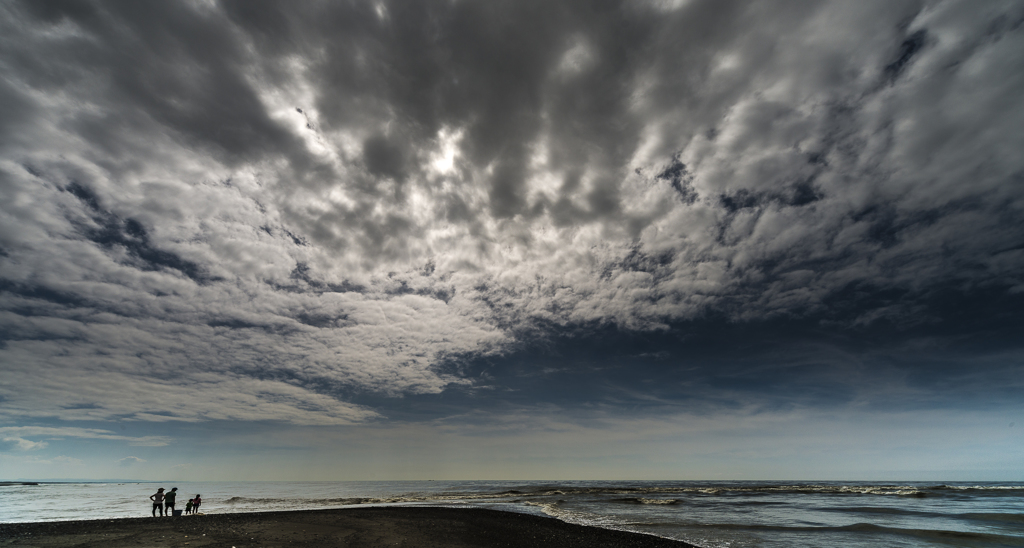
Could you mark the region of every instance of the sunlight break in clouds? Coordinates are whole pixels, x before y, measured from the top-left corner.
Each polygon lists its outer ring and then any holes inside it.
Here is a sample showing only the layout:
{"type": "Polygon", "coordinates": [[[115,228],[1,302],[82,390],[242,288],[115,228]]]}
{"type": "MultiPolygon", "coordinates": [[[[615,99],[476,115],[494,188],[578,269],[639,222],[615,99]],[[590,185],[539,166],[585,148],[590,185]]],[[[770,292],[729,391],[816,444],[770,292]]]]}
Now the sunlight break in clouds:
{"type": "Polygon", "coordinates": [[[320,4],[255,9],[251,3],[225,1],[201,8],[185,3],[161,3],[139,10],[99,3],[68,10],[42,3],[8,3],[1,7],[0,249],[1,421],[62,420],[174,422],[269,421],[309,425],[341,425],[388,419],[380,399],[493,390],[505,380],[486,377],[474,366],[559,339],[612,329],[644,336],[705,319],[741,324],[809,318],[828,326],[925,325],[944,314],[928,307],[945,292],[1019,291],[1024,285],[1021,239],[1024,108],[1019,101],[1024,60],[1020,5],[1014,3],[880,2],[819,4],[699,2],[629,4],[604,9],[542,2],[440,2],[320,4]]]}

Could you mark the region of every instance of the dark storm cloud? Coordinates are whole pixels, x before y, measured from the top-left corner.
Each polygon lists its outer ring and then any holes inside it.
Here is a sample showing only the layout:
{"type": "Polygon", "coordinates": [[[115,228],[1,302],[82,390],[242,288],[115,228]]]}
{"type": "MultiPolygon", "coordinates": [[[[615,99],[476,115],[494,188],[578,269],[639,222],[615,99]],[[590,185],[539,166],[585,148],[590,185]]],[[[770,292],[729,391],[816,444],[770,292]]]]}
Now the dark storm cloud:
{"type": "MultiPolygon", "coordinates": [[[[754,386],[821,388],[819,403],[846,389],[851,400],[871,387],[853,373],[859,367],[903,377],[916,390],[945,390],[921,371],[957,380],[956,366],[903,359],[912,340],[939,353],[938,332],[966,331],[958,350],[998,329],[983,320],[997,303],[1014,301],[1024,287],[1024,179],[1022,11],[1018,4],[948,2],[768,3],[700,2],[370,2],[289,4],[228,0],[220,3],[24,2],[0,6],[0,189],[0,282],[5,368],[31,388],[25,395],[1,392],[15,414],[44,416],[57,401],[67,415],[192,420],[250,417],[315,423],[365,420],[379,415],[351,402],[515,384],[521,372],[496,366],[488,378],[478,368],[499,356],[531,356],[570,333],[575,341],[620,331],[626,337],[738,329],[754,341],[771,340],[778,324],[795,330],[776,346],[753,344],[747,357],[687,361],[678,356],[713,351],[664,339],[649,352],[672,360],[639,359],[633,384],[626,374],[598,374],[590,386],[626,386],[640,394],[646,381],[672,385],[691,366],[693,383],[721,395],[754,386]],[[868,357],[870,344],[839,341],[880,325],[896,333],[883,357],[868,357]],[[145,399],[170,386],[185,403],[169,411],[150,408],[145,399]],[[116,403],[104,389],[71,390],[90,377],[137,395],[116,403]],[[826,329],[829,344],[809,344],[826,329]],[[777,366],[755,364],[765,352],[777,366]],[[34,382],[41,370],[58,380],[34,382]]],[[[1005,376],[992,355],[1016,356],[1016,347],[1000,337],[997,350],[963,354],[980,371],[1005,376]]]]}
{"type": "Polygon", "coordinates": [[[30,48],[17,48],[8,42],[8,65],[40,89],[77,89],[89,94],[89,100],[98,103],[94,112],[82,112],[73,122],[82,136],[102,144],[111,155],[128,152],[133,146],[125,141],[134,136],[130,129],[143,130],[151,124],[177,133],[180,139],[219,153],[231,163],[285,153],[297,164],[305,164],[305,153],[292,136],[270,120],[245,72],[248,58],[244,45],[215,11],[179,3],[153,4],[120,3],[107,5],[87,2],[28,2],[19,6],[26,22],[38,31],[55,33],[58,39],[34,40],[30,48]],[[37,64],[40,55],[52,59],[41,71],[37,64]]]}
{"type": "Polygon", "coordinates": [[[95,194],[90,190],[77,182],[73,182],[65,189],[91,208],[92,218],[89,224],[79,228],[84,237],[106,248],[117,246],[126,250],[133,260],[137,262],[136,267],[142,270],[156,270],[164,268],[176,270],[199,284],[212,282],[197,263],[186,260],[173,253],[154,248],[150,242],[147,230],[139,221],[130,218],[123,220],[102,209],[95,194]]]}

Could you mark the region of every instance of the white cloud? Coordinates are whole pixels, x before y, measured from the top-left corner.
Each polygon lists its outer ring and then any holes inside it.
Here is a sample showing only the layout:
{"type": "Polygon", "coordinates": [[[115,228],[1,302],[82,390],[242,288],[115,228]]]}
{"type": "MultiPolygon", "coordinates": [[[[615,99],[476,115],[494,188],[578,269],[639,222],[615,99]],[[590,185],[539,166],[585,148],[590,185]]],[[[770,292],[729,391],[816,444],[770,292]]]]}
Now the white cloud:
{"type": "Polygon", "coordinates": [[[119,466],[126,467],[131,466],[135,464],[147,462],[146,460],[133,456],[129,456],[118,460],[117,462],[119,466]]]}
{"type": "Polygon", "coordinates": [[[44,437],[50,439],[75,438],[127,441],[129,445],[146,446],[166,446],[171,440],[164,436],[144,436],[138,437],[119,435],[107,430],[69,427],[14,426],[16,427],[0,427],[0,435],[9,435],[21,437],[44,437]]]}
{"type": "Polygon", "coordinates": [[[18,437],[0,437],[0,451],[12,451],[16,450],[21,451],[28,451],[42,449],[47,447],[48,443],[44,441],[39,442],[35,442],[18,437]]]}
{"type": "MultiPolygon", "coordinates": [[[[155,421],[251,420],[345,425],[382,418],[377,411],[351,402],[350,393],[427,394],[475,382],[459,375],[457,358],[494,355],[552,326],[612,324],[631,329],[654,329],[713,310],[739,320],[820,312],[827,297],[856,282],[913,291],[938,283],[1021,285],[1019,247],[1020,184],[1022,136],[1020,35],[999,26],[1019,14],[1019,6],[940,2],[923,10],[900,3],[822,5],[809,8],[680,5],[664,13],[622,10],[642,32],[624,42],[619,19],[605,26],[519,12],[512,4],[501,17],[530,29],[530,39],[493,59],[455,58],[427,43],[395,43],[373,34],[323,32],[323,22],[360,16],[341,6],[296,9],[280,15],[304,29],[302,38],[251,31],[245,16],[226,7],[195,17],[187,5],[155,6],[151,17],[172,22],[161,48],[128,24],[118,34],[68,15],[60,40],[45,32],[49,24],[12,5],[0,25],[5,48],[3,96],[18,109],[1,113],[15,130],[0,134],[0,253],[3,402],[2,417],[155,421]],[[123,66],[114,51],[137,51],[139,62],[123,66]]],[[[880,307],[845,320],[855,322],[908,310],[880,307]]],[[[168,443],[162,439],[109,437],[140,445],[168,443]]],[[[388,24],[405,21],[392,7],[388,24]]]]}

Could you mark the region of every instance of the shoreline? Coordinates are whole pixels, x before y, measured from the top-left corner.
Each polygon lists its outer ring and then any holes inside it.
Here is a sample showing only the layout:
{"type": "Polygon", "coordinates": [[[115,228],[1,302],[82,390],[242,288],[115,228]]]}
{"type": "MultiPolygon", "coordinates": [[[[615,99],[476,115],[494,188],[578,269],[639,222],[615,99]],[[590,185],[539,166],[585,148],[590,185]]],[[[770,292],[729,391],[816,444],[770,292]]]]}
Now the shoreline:
{"type": "Polygon", "coordinates": [[[68,548],[72,546],[101,544],[106,548],[134,548],[141,545],[174,548],[230,547],[240,548],[257,547],[270,548],[311,545],[343,548],[413,547],[436,548],[505,547],[538,548],[574,547],[613,548],[697,548],[687,543],[650,535],[567,523],[554,518],[481,508],[413,507],[406,506],[211,514],[161,518],[152,517],[0,524],[0,547],[68,548]]]}

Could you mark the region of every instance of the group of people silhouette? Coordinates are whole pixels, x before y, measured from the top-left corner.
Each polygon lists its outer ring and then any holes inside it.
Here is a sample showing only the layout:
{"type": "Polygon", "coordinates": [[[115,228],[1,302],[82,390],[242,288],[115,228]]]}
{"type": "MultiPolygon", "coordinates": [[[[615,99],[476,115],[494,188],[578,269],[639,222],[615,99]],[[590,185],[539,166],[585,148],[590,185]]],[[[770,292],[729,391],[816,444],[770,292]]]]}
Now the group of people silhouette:
{"type": "MultiPolygon", "coordinates": [[[[175,501],[177,493],[177,487],[173,487],[170,491],[165,492],[165,488],[159,488],[155,494],[149,497],[153,503],[152,516],[156,517],[158,510],[161,517],[175,515],[175,501]]],[[[194,498],[188,500],[185,506],[184,513],[189,514],[199,513],[197,512],[202,503],[201,495],[197,494],[194,498]]]]}

